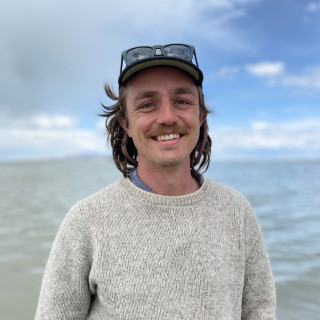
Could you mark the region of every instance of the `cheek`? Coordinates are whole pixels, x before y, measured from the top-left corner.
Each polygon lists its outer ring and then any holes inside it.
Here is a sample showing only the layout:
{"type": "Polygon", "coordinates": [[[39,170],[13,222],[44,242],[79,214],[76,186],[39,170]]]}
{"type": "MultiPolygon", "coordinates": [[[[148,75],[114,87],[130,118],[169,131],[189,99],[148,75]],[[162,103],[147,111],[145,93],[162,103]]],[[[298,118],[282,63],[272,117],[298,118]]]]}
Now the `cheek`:
{"type": "Polygon", "coordinates": [[[132,126],[132,133],[138,135],[145,135],[152,127],[154,123],[152,119],[149,118],[151,117],[137,117],[134,122],[132,126]]]}
{"type": "Polygon", "coordinates": [[[186,115],[183,117],[182,117],[184,125],[185,125],[191,129],[194,130],[199,129],[202,123],[201,119],[200,121],[200,116],[198,112],[194,112],[194,113],[187,115],[186,115]]]}

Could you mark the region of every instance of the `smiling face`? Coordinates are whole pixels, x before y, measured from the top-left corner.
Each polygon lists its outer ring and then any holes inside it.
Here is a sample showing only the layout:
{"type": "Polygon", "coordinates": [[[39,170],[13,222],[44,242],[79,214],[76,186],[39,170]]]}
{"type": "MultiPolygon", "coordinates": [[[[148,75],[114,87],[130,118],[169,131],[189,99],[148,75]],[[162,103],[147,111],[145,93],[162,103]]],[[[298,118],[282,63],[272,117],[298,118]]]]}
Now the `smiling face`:
{"type": "Polygon", "coordinates": [[[173,68],[165,67],[158,67],[142,71],[129,80],[126,86],[126,95],[127,119],[120,120],[120,124],[126,131],[128,136],[132,138],[138,153],[139,170],[143,168],[154,169],[161,167],[168,167],[183,166],[190,169],[190,154],[194,148],[198,140],[201,125],[205,119],[200,119],[199,96],[198,89],[191,77],[182,71],[173,68]]]}

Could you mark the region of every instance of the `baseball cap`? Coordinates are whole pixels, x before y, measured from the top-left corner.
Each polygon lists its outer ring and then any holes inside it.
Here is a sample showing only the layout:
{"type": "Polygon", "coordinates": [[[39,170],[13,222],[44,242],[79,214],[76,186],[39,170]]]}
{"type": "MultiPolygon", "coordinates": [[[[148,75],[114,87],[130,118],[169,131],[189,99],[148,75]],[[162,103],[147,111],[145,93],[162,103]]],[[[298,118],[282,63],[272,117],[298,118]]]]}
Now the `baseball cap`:
{"type": "Polygon", "coordinates": [[[195,80],[196,84],[202,86],[203,74],[198,65],[195,49],[192,45],[182,44],[170,44],[166,45],[146,46],[135,47],[124,51],[121,56],[120,76],[118,80],[119,86],[124,86],[128,79],[138,72],[148,68],[163,66],[172,67],[179,69],[187,73],[195,80]]]}

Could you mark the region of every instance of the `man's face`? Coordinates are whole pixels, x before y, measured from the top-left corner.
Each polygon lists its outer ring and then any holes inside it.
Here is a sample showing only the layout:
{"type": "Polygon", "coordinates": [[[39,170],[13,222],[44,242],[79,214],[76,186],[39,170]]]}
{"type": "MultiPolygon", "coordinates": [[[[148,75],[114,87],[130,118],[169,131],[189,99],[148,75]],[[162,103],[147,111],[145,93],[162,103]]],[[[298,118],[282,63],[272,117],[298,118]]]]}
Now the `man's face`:
{"type": "Polygon", "coordinates": [[[200,119],[199,96],[198,89],[191,77],[182,71],[173,68],[163,67],[158,67],[145,70],[139,73],[127,82],[126,91],[127,120],[122,120],[121,125],[127,131],[128,136],[132,138],[138,152],[138,156],[139,168],[144,168],[155,169],[161,167],[167,167],[184,166],[190,169],[190,154],[198,141],[200,129],[204,119],[200,119]]]}

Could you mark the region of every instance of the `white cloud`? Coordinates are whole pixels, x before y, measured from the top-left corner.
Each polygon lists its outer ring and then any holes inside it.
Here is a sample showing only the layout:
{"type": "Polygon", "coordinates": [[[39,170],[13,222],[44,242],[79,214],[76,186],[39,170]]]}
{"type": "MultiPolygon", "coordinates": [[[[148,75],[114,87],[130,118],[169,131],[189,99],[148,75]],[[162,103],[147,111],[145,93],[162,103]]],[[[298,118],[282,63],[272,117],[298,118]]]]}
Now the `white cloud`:
{"type": "Polygon", "coordinates": [[[0,124],[1,128],[6,130],[11,129],[15,129],[19,130],[26,129],[30,130],[45,129],[52,129],[56,130],[65,129],[75,129],[78,123],[78,119],[72,116],[61,115],[57,114],[51,114],[53,115],[47,114],[42,113],[40,114],[25,114],[23,118],[17,117],[11,117],[7,115],[2,115],[0,118],[0,124]]]}
{"type": "Polygon", "coordinates": [[[253,122],[251,127],[253,131],[259,131],[268,129],[269,126],[268,123],[261,121],[255,121],[257,122],[253,122]]]}
{"type": "Polygon", "coordinates": [[[320,90],[320,67],[313,67],[315,68],[310,68],[306,70],[305,71],[302,75],[292,75],[288,74],[284,77],[282,79],[278,79],[279,83],[285,86],[295,86],[299,87],[312,88],[320,90]]]}
{"type": "Polygon", "coordinates": [[[266,77],[274,77],[283,75],[285,71],[285,67],[283,63],[284,62],[261,62],[259,63],[246,65],[246,69],[249,73],[257,76],[266,77]]]}
{"type": "Polygon", "coordinates": [[[253,3],[256,3],[260,1],[261,0],[205,0],[201,2],[206,4],[204,5],[208,6],[209,5],[215,8],[226,9],[231,9],[237,6],[241,6],[253,3]]]}
{"type": "Polygon", "coordinates": [[[97,129],[102,132],[106,131],[106,125],[105,120],[106,122],[106,118],[101,118],[97,121],[96,125],[97,129]]]}
{"type": "Polygon", "coordinates": [[[81,155],[105,155],[111,152],[107,147],[105,130],[102,129],[102,121],[98,120],[96,128],[91,130],[87,129],[82,129],[77,127],[77,119],[71,117],[60,115],[46,115],[42,114],[31,117],[26,117],[23,121],[19,118],[15,119],[1,118],[0,141],[0,160],[34,159],[49,158],[57,158],[81,155]]]}
{"type": "Polygon", "coordinates": [[[320,10],[320,1],[316,1],[318,2],[311,2],[307,4],[306,9],[308,12],[312,13],[316,12],[320,10]]]}
{"type": "MultiPolygon", "coordinates": [[[[100,119],[96,123],[96,127],[91,130],[80,129],[73,125],[77,119],[69,118],[61,123],[57,121],[58,126],[53,120],[53,125],[34,125],[34,120],[38,117],[34,117],[29,119],[23,124],[13,126],[9,124],[5,127],[1,126],[0,133],[0,160],[36,159],[51,158],[59,158],[83,155],[110,155],[111,151],[107,144],[106,134],[104,126],[104,119],[100,119]]],[[[254,121],[249,128],[235,127],[216,127],[210,134],[213,139],[213,146],[214,154],[221,154],[228,153],[235,157],[241,153],[245,156],[249,153],[263,150],[267,152],[280,151],[284,154],[289,150],[294,150],[296,155],[304,156],[311,152],[320,156],[320,119],[315,118],[284,122],[278,122],[254,121]]],[[[59,115],[52,118],[59,119],[59,115]]]]}
{"type": "Polygon", "coordinates": [[[33,159],[52,158],[59,158],[82,155],[105,155],[108,153],[106,139],[103,135],[98,132],[94,131],[78,129],[64,129],[60,130],[48,129],[14,129],[6,130],[0,129],[0,156],[1,160],[33,159]]]}
{"type": "Polygon", "coordinates": [[[178,41],[197,44],[205,43],[207,48],[214,46],[215,50],[243,50],[252,46],[246,41],[247,34],[232,25],[234,20],[246,15],[248,8],[262,0],[171,0],[153,1],[143,0],[103,1],[99,0],[85,1],[66,0],[46,1],[27,1],[13,0],[5,2],[0,11],[0,103],[6,112],[11,113],[20,118],[20,111],[38,112],[51,110],[52,105],[59,106],[59,112],[70,111],[75,108],[84,109],[82,102],[100,98],[99,94],[105,81],[116,83],[120,65],[120,52],[132,46],[144,44],[158,44],[178,41]]]}
{"type": "Polygon", "coordinates": [[[32,121],[35,125],[35,126],[43,128],[59,128],[74,127],[77,121],[73,118],[65,116],[54,116],[42,115],[38,115],[32,119],[32,121]]]}
{"type": "Polygon", "coordinates": [[[285,63],[281,62],[260,62],[262,63],[251,64],[247,64],[245,68],[247,72],[253,75],[266,79],[269,84],[274,85],[280,85],[289,87],[289,86],[305,88],[311,88],[319,90],[320,88],[320,67],[318,66],[309,67],[303,70],[301,74],[291,74],[286,71],[285,63]]]}
{"type": "Polygon", "coordinates": [[[303,155],[302,151],[309,150],[317,151],[320,156],[320,119],[305,119],[293,121],[269,123],[262,121],[257,121],[252,123],[250,128],[246,129],[237,127],[223,127],[214,129],[210,134],[212,135],[214,143],[214,149],[218,151],[223,150],[255,150],[259,149],[274,150],[296,150],[299,154],[303,155]]]}

